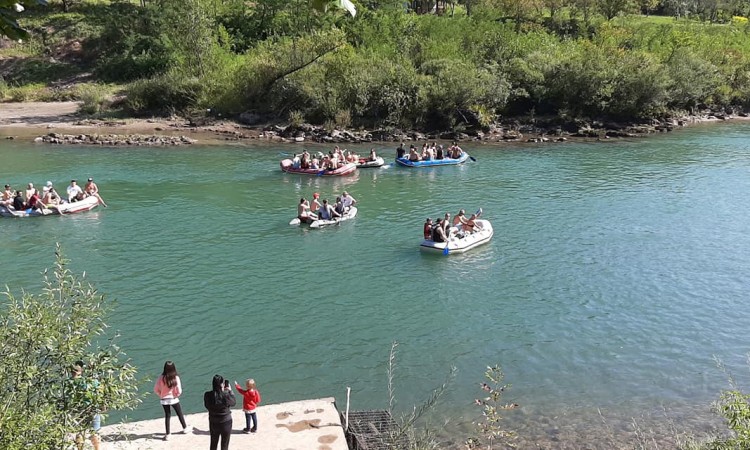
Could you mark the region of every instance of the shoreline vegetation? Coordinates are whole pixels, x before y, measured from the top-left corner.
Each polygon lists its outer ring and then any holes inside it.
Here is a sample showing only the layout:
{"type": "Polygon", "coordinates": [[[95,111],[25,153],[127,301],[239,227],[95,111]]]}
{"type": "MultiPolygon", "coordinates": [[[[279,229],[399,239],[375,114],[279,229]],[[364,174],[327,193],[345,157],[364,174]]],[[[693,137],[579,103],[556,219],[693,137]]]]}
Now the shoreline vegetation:
{"type": "Polygon", "coordinates": [[[486,132],[476,131],[471,134],[450,132],[426,132],[415,130],[356,130],[338,129],[328,130],[322,126],[282,123],[247,125],[231,120],[205,120],[199,123],[182,118],[156,118],[142,119],[132,118],[120,120],[92,119],[78,113],[79,102],[28,102],[0,111],[0,132],[5,139],[13,140],[21,137],[31,139],[38,143],[113,146],[173,146],[197,144],[218,144],[229,141],[263,141],[281,143],[350,143],[354,144],[377,143],[418,142],[437,140],[488,143],[552,143],[573,140],[604,140],[620,138],[639,138],[697,124],[718,123],[750,120],[747,114],[726,114],[707,111],[700,115],[679,117],[638,124],[625,124],[597,121],[586,123],[577,129],[566,129],[540,120],[532,124],[524,124],[516,120],[506,125],[493,126],[486,132]],[[45,130],[47,134],[39,135],[39,130],[45,130]]]}
{"type": "MultiPolygon", "coordinates": [[[[344,3],[264,0],[251,4],[238,0],[161,0],[62,0],[43,2],[23,0],[24,10],[0,6],[0,13],[20,28],[0,31],[14,39],[0,37],[0,109],[27,102],[80,101],[72,125],[131,127],[144,120],[179,128],[203,130],[219,134],[219,140],[268,139],[284,142],[351,142],[436,140],[542,142],[579,138],[633,137],[672,129],[693,121],[745,117],[750,107],[750,6],[740,3],[649,1],[634,2],[579,0],[462,0],[458,2],[419,0],[407,3],[383,0],[341,8],[344,3]]],[[[157,124],[153,131],[168,131],[157,124]]]]}

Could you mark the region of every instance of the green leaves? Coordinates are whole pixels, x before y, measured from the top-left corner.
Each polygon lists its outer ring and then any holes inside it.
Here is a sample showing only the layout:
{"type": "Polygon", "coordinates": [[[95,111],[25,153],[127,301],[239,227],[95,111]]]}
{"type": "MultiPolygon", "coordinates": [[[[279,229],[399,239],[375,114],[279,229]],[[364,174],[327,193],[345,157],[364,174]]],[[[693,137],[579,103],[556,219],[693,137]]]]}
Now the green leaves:
{"type": "Polygon", "coordinates": [[[4,363],[0,365],[0,449],[32,449],[67,448],[66,441],[68,435],[82,433],[90,427],[93,415],[107,410],[132,408],[140,402],[137,392],[136,371],[116,345],[113,338],[107,339],[106,317],[108,309],[102,295],[81,276],[76,275],[67,268],[68,262],[57,247],[55,269],[45,272],[42,292],[36,295],[23,290],[19,298],[7,289],[5,293],[6,301],[0,308],[0,357],[4,363]],[[84,360],[84,374],[75,380],[71,378],[71,367],[78,360],[84,360]]]}
{"type": "Polygon", "coordinates": [[[0,34],[14,40],[26,39],[29,33],[19,25],[16,19],[17,14],[21,13],[27,7],[35,5],[47,5],[46,0],[0,0],[0,34]]]}

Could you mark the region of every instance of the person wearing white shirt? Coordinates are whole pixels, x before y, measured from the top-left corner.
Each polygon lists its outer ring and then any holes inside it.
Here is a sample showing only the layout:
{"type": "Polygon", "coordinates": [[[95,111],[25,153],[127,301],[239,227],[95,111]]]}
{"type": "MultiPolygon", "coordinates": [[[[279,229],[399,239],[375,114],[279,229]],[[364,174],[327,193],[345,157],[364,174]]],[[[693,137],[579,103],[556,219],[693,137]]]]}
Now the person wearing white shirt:
{"type": "Polygon", "coordinates": [[[82,194],[83,192],[80,186],[77,185],[77,180],[73,179],[70,184],[67,188],[68,201],[70,202],[74,202],[79,194],[82,194]]]}
{"type": "Polygon", "coordinates": [[[350,207],[355,205],[357,201],[351,196],[348,192],[344,191],[341,198],[343,204],[346,211],[348,211],[350,207]]]}

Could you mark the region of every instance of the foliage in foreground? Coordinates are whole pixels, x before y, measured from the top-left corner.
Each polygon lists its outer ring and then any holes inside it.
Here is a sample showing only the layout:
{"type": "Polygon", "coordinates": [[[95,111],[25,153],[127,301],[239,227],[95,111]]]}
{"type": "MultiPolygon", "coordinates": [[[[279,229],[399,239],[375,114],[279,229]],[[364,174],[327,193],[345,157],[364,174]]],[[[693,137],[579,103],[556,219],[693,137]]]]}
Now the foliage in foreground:
{"type": "Polygon", "coordinates": [[[729,436],[718,437],[700,442],[692,441],[688,443],[691,449],[702,450],[742,450],[750,448],[750,394],[745,393],[738,385],[721,360],[716,359],[716,363],[721,370],[728,375],[731,388],[727,390],[722,391],[718,400],[714,405],[715,410],[723,417],[729,432],[729,436]]]}
{"type": "Polygon", "coordinates": [[[53,272],[45,271],[42,292],[36,295],[23,290],[18,298],[6,287],[7,300],[0,308],[0,418],[0,447],[5,450],[67,448],[71,445],[71,435],[84,435],[89,434],[93,415],[111,410],[131,409],[141,402],[137,392],[136,371],[115,343],[116,336],[107,333],[107,308],[104,296],[85,280],[85,275],[76,275],[67,267],[69,262],[62,254],[58,245],[56,252],[56,260],[53,272]],[[79,360],[84,362],[84,378],[91,388],[82,393],[71,379],[71,367],[79,360]]]}

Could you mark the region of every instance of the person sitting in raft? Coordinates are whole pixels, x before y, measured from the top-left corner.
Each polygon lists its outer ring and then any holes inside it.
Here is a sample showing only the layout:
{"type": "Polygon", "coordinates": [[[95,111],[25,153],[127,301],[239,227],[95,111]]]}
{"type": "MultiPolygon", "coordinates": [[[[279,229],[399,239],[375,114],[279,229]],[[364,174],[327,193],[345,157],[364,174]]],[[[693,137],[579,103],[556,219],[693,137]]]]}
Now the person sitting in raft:
{"type": "Polygon", "coordinates": [[[4,206],[8,206],[12,205],[15,192],[11,189],[11,185],[7,184],[5,184],[5,188],[0,199],[0,205],[4,206]]]}
{"type": "Polygon", "coordinates": [[[335,211],[333,207],[329,204],[327,199],[324,199],[321,207],[319,211],[318,216],[320,220],[332,220],[335,218],[339,218],[341,215],[335,211]]]}
{"type": "Polygon", "coordinates": [[[86,196],[93,196],[97,197],[98,201],[102,206],[107,207],[107,205],[100,196],[98,187],[94,181],[92,177],[89,177],[86,184],[83,189],[86,196]]]}
{"type": "Polygon", "coordinates": [[[309,152],[306,150],[304,150],[301,156],[301,160],[300,167],[303,169],[309,169],[311,165],[311,160],[309,152]]]}
{"type": "Polygon", "coordinates": [[[448,236],[445,230],[447,225],[449,225],[446,219],[442,219],[444,220],[439,221],[437,225],[433,228],[432,233],[432,240],[435,242],[448,242],[448,236]]]}
{"type": "Polygon", "coordinates": [[[426,142],[423,146],[422,152],[421,159],[426,161],[428,160],[432,160],[434,155],[433,150],[426,142]]]}
{"type": "Polygon", "coordinates": [[[423,232],[425,241],[426,240],[431,240],[432,236],[433,222],[431,218],[427,218],[423,227],[423,232]]]}
{"type": "Polygon", "coordinates": [[[34,187],[33,183],[28,183],[27,190],[26,188],[25,194],[25,198],[27,203],[36,192],[38,197],[38,190],[34,187]]]}
{"type": "Polygon", "coordinates": [[[477,225],[476,221],[477,215],[473,213],[463,226],[463,230],[468,233],[471,233],[477,230],[477,225]]]}
{"type": "Polygon", "coordinates": [[[352,205],[353,207],[357,202],[357,200],[350,195],[346,190],[342,194],[341,198],[346,211],[348,211],[352,205]]]}
{"type": "Polygon", "coordinates": [[[345,214],[346,210],[346,209],[342,200],[341,196],[336,197],[336,202],[334,206],[334,210],[339,216],[343,216],[345,214]]]}
{"type": "Polygon", "coordinates": [[[317,216],[310,212],[310,204],[303,196],[300,200],[298,207],[298,219],[303,223],[310,223],[318,218],[317,216]]]}
{"type": "Polygon", "coordinates": [[[26,206],[27,209],[41,209],[43,205],[42,205],[40,197],[38,191],[35,191],[27,201],[26,206]]]}
{"type": "Polygon", "coordinates": [[[444,153],[443,146],[442,144],[438,146],[436,150],[436,154],[435,159],[440,160],[444,159],[444,153]]]}
{"type": "Polygon", "coordinates": [[[49,190],[53,187],[53,185],[51,181],[47,181],[45,186],[43,187],[41,197],[44,198],[49,190]]]}
{"type": "Polygon", "coordinates": [[[449,236],[450,232],[451,222],[451,216],[450,214],[446,212],[444,216],[444,218],[442,222],[441,220],[441,224],[445,229],[446,236],[449,236]]]}
{"type": "Polygon", "coordinates": [[[313,194],[313,201],[310,208],[310,212],[317,215],[322,205],[319,201],[320,194],[316,192],[316,193],[313,194]]]}
{"type": "Polygon", "coordinates": [[[301,168],[301,160],[299,155],[295,155],[292,161],[292,167],[293,169],[297,169],[301,168]]]}
{"type": "Polygon", "coordinates": [[[376,151],[373,147],[370,151],[369,157],[369,161],[376,161],[377,157],[376,151]]]}
{"type": "Polygon", "coordinates": [[[397,158],[403,158],[405,155],[406,151],[404,147],[404,143],[402,141],[397,149],[396,148],[397,154],[397,158]]]}
{"type": "Polygon", "coordinates": [[[55,206],[59,205],[60,200],[54,188],[50,187],[47,191],[42,199],[42,203],[48,207],[51,206],[55,206]]]}
{"type": "Polygon", "coordinates": [[[13,208],[17,211],[23,211],[24,209],[25,203],[22,194],[21,190],[17,190],[15,196],[13,200],[13,208]]]}
{"type": "Polygon", "coordinates": [[[416,162],[420,160],[420,157],[414,145],[411,145],[409,155],[409,161],[416,162]]]}
{"type": "Polygon", "coordinates": [[[467,221],[468,220],[465,215],[465,210],[461,208],[457,215],[453,218],[452,225],[460,230],[467,221]]]}
{"type": "Polygon", "coordinates": [[[67,189],[68,201],[71,202],[77,201],[78,195],[83,193],[81,187],[77,185],[77,180],[73,179],[67,189]]]}
{"type": "Polygon", "coordinates": [[[451,158],[455,159],[459,159],[464,151],[462,149],[454,140],[451,152],[451,158]]]}
{"type": "Polygon", "coordinates": [[[359,158],[359,156],[353,152],[347,150],[346,153],[346,159],[347,163],[354,163],[358,162],[359,158]]]}

